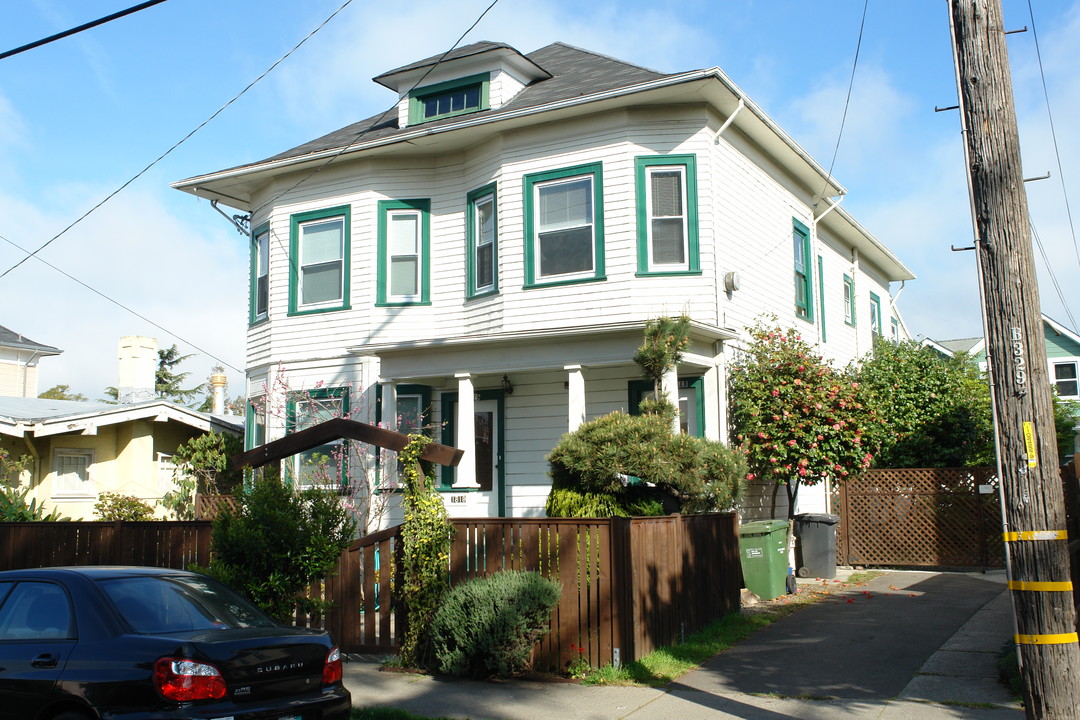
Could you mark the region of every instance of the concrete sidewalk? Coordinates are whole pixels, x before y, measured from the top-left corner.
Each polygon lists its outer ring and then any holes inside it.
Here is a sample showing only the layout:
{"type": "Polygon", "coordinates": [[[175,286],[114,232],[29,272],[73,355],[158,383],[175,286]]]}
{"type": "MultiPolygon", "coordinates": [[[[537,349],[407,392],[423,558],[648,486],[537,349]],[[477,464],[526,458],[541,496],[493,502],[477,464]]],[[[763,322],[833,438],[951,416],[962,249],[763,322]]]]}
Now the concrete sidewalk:
{"type": "Polygon", "coordinates": [[[720,720],[728,718],[747,720],[874,718],[883,720],[1018,719],[1025,716],[997,680],[996,653],[1013,632],[1010,606],[1002,572],[985,575],[912,572],[890,572],[859,588],[846,590],[765,628],[665,688],[595,687],[570,683],[525,681],[481,682],[381,671],[376,661],[352,661],[345,665],[345,680],[357,707],[393,706],[427,717],[481,720],[720,720]]]}

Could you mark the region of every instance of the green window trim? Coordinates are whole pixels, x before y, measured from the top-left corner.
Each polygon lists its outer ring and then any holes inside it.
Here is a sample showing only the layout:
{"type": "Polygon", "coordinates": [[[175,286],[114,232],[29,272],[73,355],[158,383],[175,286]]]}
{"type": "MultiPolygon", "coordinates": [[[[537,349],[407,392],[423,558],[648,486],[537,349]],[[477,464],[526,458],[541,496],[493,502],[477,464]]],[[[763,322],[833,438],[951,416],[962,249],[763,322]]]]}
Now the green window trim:
{"type": "Polygon", "coordinates": [[[490,73],[483,73],[435,84],[416,89],[409,93],[408,108],[408,124],[413,125],[455,116],[469,114],[489,109],[490,105],[490,73]]]}
{"type": "Polygon", "coordinates": [[[249,325],[254,325],[268,320],[269,288],[269,223],[264,223],[253,230],[250,235],[249,311],[249,325]]]}
{"type": "Polygon", "coordinates": [[[846,274],[843,276],[845,299],[845,324],[855,328],[857,322],[857,318],[854,281],[851,276],[846,274]]]}
{"type": "MultiPolygon", "coordinates": [[[[597,162],[572,167],[526,175],[523,180],[524,228],[524,289],[605,280],[603,186],[602,163],[597,162]],[[539,225],[536,215],[538,204],[535,196],[542,188],[573,183],[587,178],[591,186],[591,193],[588,197],[591,204],[590,219],[576,227],[580,228],[590,227],[592,236],[591,257],[592,267],[575,271],[553,272],[546,276],[542,275],[539,265],[543,259],[538,247],[539,225]]],[[[551,230],[552,235],[559,230],[551,230]]]]}
{"type": "Polygon", "coordinates": [[[881,304],[879,296],[872,292],[869,294],[870,300],[870,322],[871,332],[879,337],[883,335],[882,319],[881,312],[881,304]]]}
{"type": "Polygon", "coordinates": [[[470,299],[498,293],[498,209],[496,183],[490,183],[467,194],[466,241],[467,245],[466,260],[466,298],[470,299]],[[481,207],[490,201],[491,238],[484,237],[478,215],[481,207]],[[490,255],[485,260],[484,255],[490,255]]]}
{"type": "Polygon", "coordinates": [[[245,422],[244,449],[250,450],[265,443],[266,427],[265,396],[248,398],[246,403],[245,422]],[[263,403],[262,413],[256,407],[256,403],[263,403]]]}
{"type": "Polygon", "coordinates": [[[668,276],[686,274],[701,274],[699,242],[696,155],[678,155],[639,156],[635,158],[635,178],[637,210],[637,276],[668,276]],[[653,217],[654,203],[650,202],[652,197],[650,180],[654,172],[668,170],[680,173],[683,193],[681,215],[666,216],[667,219],[682,217],[681,229],[685,236],[681,251],[684,256],[680,262],[652,263],[652,231],[657,221],[666,217],[653,217]]]}
{"type": "MultiPolygon", "coordinates": [[[[302,428],[298,428],[298,397],[305,397],[305,401],[313,401],[333,399],[340,399],[340,417],[347,418],[350,414],[350,396],[348,387],[323,387],[295,393],[286,401],[285,434],[291,434],[302,428]]],[[[314,449],[297,454],[286,460],[284,476],[290,484],[294,484],[297,477],[299,464],[307,453],[312,453],[321,448],[314,449]]],[[[343,452],[338,469],[343,486],[347,484],[348,476],[348,456],[343,452]]],[[[321,446],[323,448],[336,443],[332,442],[321,446]]]]}
{"type": "Polygon", "coordinates": [[[891,340],[895,343],[899,343],[900,339],[900,331],[899,322],[895,316],[890,318],[890,324],[891,340]]]}
{"type": "Polygon", "coordinates": [[[430,251],[430,199],[410,199],[406,200],[383,200],[378,203],[377,238],[377,297],[376,306],[383,307],[430,305],[431,284],[430,251]],[[415,252],[416,260],[415,293],[392,293],[393,276],[389,268],[395,260],[407,256],[393,256],[389,244],[389,222],[391,218],[414,216],[418,219],[419,236],[415,252]]]}
{"type": "Polygon", "coordinates": [[[793,218],[793,227],[792,231],[794,254],[795,312],[797,317],[812,322],[814,318],[813,279],[813,271],[811,259],[810,233],[808,227],[797,219],[793,218]]]}
{"type": "Polygon", "coordinates": [[[819,255],[817,258],[818,288],[820,313],[821,343],[827,342],[825,300],[825,294],[823,264],[823,258],[819,255]]]}
{"type": "Polygon", "coordinates": [[[289,307],[288,314],[292,316],[346,310],[350,307],[351,205],[344,205],[335,207],[295,214],[290,217],[289,307]],[[302,263],[300,239],[302,227],[310,223],[331,220],[336,217],[342,217],[342,236],[340,298],[336,300],[306,303],[301,302],[302,285],[301,278],[302,263]]]}

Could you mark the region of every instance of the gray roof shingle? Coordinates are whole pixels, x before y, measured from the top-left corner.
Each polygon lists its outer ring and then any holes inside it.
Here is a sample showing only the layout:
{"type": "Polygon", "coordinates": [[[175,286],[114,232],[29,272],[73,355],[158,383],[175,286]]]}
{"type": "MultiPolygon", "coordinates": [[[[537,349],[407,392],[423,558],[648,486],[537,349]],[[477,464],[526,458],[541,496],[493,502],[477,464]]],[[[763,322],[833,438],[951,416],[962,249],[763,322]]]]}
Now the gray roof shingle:
{"type": "MultiPolygon", "coordinates": [[[[520,93],[509,103],[497,109],[482,111],[469,117],[493,117],[518,110],[663,78],[666,74],[563,43],[557,42],[524,56],[553,76],[549,79],[535,82],[520,93]]],[[[300,157],[309,154],[344,147],[353,143],[389,138],[403,130],[399,127],[395,109],[391,108],[382,114],[365,119],[251,165],[300,157]]],[[[499,43],[478,43],[459,50],[467,54],[473,54],[497,47],[510,47],[499,43]],[[483,50],[477,49],[477,45],[484,45],[483,50]]],[[[434,62],[437,56],[389,72],[379,77],[383,77],[434,62]]],[[[461,121],[459,116],[425,124],[431,126],[461,121]]]]}
{"type": "Polygon", "coordinates": [[[31,340],[20,334],[10,330],[6,327],[0,326],[0,346],[13,347],[43,352],[53,354],[60,354],[62,351],[55,347],[42,344],[31,340]]]}

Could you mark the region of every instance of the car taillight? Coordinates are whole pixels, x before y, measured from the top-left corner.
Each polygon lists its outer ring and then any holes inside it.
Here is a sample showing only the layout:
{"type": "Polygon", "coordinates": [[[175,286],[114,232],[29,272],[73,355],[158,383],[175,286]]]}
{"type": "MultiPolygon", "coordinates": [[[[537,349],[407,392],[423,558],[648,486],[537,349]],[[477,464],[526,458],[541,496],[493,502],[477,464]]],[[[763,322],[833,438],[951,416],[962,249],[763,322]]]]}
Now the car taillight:
{"type": "Polygon", "coordinates": [[[220,699],[226,695],[226,684],[219,670],[213,665],[182,658],[164,657],[156,662],[154,670],[154,680],[156,688],[165,699],[182,702],[211,699],[220,699]]]}
{"type": "Polygon", "coordinates": [[[341,653],[338,648],[334,647],[327,656],[322,675],[322,681],[324,685],[329,685],[340,682],[343,674],[341,653]]]}

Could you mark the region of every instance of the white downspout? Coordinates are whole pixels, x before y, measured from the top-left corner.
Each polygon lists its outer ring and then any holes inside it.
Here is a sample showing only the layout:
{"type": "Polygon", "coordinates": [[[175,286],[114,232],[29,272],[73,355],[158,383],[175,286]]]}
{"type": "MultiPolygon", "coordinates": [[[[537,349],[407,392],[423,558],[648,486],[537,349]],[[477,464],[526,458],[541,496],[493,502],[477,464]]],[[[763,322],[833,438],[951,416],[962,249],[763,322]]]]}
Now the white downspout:
{"type": "Polygon", "coordinates": [[[728,117],[714,135],[714,144],[719,144],[720,137],[733,122],[745,106],[744,98],[740,98],[737,106],[733,112],[728,117]]]}

